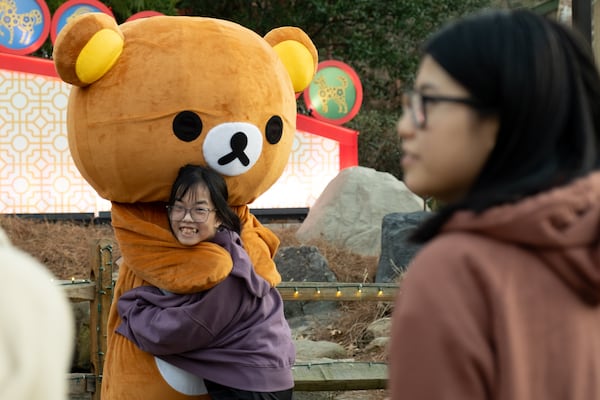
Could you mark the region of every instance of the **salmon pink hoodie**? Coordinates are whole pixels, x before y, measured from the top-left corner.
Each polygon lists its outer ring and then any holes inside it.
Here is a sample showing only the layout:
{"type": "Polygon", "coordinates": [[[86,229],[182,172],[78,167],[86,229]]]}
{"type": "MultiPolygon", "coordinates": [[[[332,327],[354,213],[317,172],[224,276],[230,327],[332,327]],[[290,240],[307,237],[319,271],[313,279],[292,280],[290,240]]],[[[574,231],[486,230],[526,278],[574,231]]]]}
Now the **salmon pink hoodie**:
{"type": "Polygon", "coordinates": [[[570,184],[511,204],[494,207],[480,214],[464,211],[456,213],[437,236],[416,255],[403,280],[392,318],[389,384],[391,399],[440,400],[566,400],[588,400],[600,398],[600,173],[595,173],[570,184]]]}

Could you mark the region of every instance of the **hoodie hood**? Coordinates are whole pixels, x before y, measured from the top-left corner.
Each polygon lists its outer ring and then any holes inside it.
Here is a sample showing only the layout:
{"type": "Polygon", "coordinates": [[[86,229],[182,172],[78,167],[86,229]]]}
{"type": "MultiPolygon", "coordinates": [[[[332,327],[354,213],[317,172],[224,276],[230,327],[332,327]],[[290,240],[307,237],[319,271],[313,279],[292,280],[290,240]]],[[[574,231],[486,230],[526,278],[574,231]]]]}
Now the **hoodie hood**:
{"type": "Polygon", "coordinates": [[[212,240],[215,243],[219,245],[229,252],[233,261],[233,268],[230,273],[230,275],[243,279],[249,292],[255,296],[261,298],[267,295],[271,288],[271,284],[252,271],[254,270],[248,254],[244,249],[240,236],[235,232],[221,227],[217,232],[212,240]]]}
{"type": "Polygon", "coordinates": [[[595,173],[583,178],[579,179],[570,184],[527,198],[519,202],[495,207],[478,214],[471,211],[461,211],[456,213],[443,228],[442,232],[459,231],[467,231],[487,236],[494,239],[512,243],[534,252],[573,290],[586,302],[592,305],[600,305],[600,247],[599,243],[600,223],[600,173],[595,173]]]}

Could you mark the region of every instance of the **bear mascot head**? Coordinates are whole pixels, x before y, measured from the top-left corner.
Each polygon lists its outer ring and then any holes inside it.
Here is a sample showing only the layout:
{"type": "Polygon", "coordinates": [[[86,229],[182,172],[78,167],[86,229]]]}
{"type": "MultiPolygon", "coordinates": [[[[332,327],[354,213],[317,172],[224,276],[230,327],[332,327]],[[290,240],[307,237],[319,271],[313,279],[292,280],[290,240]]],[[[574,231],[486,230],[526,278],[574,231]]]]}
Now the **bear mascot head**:
{"type": "MultiPolygon", "coordinates": [[[[283,27],[272,30],[263,37],[233,22],[213,18],[158,16],[117,24],[113,18],[101,13],[88,13],[74,18],[59,33],[55,42],[53,58],[59,76],[72,87],[68,105],[67,127],[70,152],[81,174],[100,196],[111,201],[111,217],[116,239],[123,257],[113,295],[115,299],[131,288],[149,284],[177,293],[191,293],[212,287],[227,276],[232,266],[231,257],[216,244],[206,243],[190,249],[178,244],[170,232],[165,205],[179,168],[187,164],[205,165],[221,174],[227,182],[230,203],[242,220],[242,239],[257,272],[274,286],[282,280],[272,259],[279,244],[279,239],[249,212],[248,205],[273,185],[282,173],[289,158],[295,133],[296,113],[296,95],[309,85],[317,69],[317,52],[310,38],[299,28],[283,27]]],[[[112,333],[120,321],[116,308],[112,306],[107,327],[108,345],[103,373],[102,399],[176,399],[204,398],[201,392],[181,390],[162,373],[153,356],[141,351],[125,338],[112,333]]]]}

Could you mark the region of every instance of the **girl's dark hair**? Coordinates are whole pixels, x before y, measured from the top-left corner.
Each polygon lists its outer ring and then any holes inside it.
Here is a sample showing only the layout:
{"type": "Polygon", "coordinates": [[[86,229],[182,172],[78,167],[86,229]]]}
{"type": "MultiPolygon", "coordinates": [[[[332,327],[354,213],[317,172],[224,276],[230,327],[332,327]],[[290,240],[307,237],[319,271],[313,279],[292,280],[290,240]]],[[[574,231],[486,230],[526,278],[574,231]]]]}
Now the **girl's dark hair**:
{"type": "Polygon", "coordinates": [[[239,217],[228,204],[228,189],[225,181],[223,177],[214,171],[202,166],[188,164],[181,168],[175,181],[172,187],[168,205],[172,205],[177,201],[182,199],[189,190],[195,191],[200,186],[206,186],[216,209],[217,216],[221,221],[222,225],[240,234],[241,228],[241,223],[239,217]]]}
{"type": "Polygon", "coordinates": [[[457,21],[441,30],[425,43],[423,53],[430,56],[450,75],[498,117],[500,125],[496,145],[470,191],[461,202],[444,206],[415,232],[413,239],[421,243],[433,238],[455,211],[463,209],[480,212],[492,206],[517,200],[566,183],[597,168],[599,151],[598,128],[600,124],[600,80],[591,48],[582,36],[561,24],[526,10],[497,10],[481,12],[457,21]]]}

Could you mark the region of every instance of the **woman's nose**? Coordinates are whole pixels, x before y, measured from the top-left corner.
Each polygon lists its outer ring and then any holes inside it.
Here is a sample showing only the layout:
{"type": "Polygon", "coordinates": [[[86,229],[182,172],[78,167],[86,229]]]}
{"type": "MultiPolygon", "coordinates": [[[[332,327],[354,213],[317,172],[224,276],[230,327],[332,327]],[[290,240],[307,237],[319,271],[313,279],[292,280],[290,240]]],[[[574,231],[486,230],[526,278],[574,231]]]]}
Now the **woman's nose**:
{"type": "Polygon", "coordinates": [[[410,117],[409,112],[405,111],[398,121],[397,126],[397,130],[398,136],[402,139],[409,137],[414,134],[414,127],[410,117]]]}

